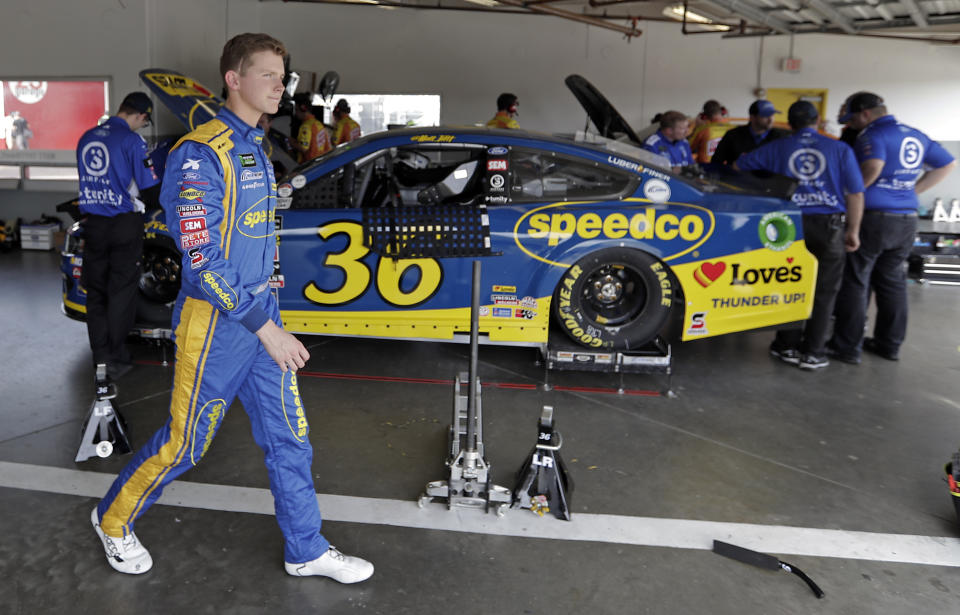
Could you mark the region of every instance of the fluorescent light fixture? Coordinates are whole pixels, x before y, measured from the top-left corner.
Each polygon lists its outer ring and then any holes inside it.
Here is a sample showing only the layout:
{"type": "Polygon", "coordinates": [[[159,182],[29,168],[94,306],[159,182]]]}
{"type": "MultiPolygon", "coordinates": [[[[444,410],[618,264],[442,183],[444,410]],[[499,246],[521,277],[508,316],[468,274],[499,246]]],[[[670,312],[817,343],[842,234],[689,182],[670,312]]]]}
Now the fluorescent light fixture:
{"type": "MultiPolygon", "coordinates": [[[[686,22],[692,23],[713,29],[726,31],[730,29],[730,26],[722,24],[716,24],[713,19],[689,10],[686,11],[686,22]]],[[[683,21],[684,17],[684,8],[682,4],[668,5],[663,9],[662,14],[678,21],[683,21]]]]}
{"type": "Polygon", "coordinates": [[[495,0],[465,0],[469,2],[487,7],[496,7],[501,4],[495,0]]]}

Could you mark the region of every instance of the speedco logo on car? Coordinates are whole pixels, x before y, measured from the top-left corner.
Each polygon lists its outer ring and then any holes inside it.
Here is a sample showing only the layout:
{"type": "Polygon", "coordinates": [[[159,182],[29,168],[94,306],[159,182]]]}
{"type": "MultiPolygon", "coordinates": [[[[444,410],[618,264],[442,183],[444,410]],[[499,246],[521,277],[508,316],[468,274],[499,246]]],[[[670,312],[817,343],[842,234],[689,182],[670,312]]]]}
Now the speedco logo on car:
{"type": "Polygon", "coordinates": [[[210,271],[205,271],[201,273],[202,287],[207,294],[217,299],[220,304],[228,311],[232,310],[236,307],[237,301],[237,295],[230,287],[223,278],[214,272],[210,271]]]}
{"type": "MultiPolygon", "coordinates": [[[[587,211],[578,204],[558,203],[532,210],[519,219],[515,227],[515,239],[523,251],[537,259],[556,265],[567,265],[546,260],[535,253],[542,250],[531,245],[531,240],[546,240],[547,246],[555,246],[570,239],[586,240],[598,238],[613,239],[659,240],[680,248],[675,252],[665,253],[665,259],[693,250],[709,238],[714,229],[714,218],[712,212],[699,206],[673,203],[669,206],[651,206],[622,210],[603,211],[603,207],[593,206],[593,211],[587,211]]],[[[647,204],[647,200],[636,202],[647,204]]]]}

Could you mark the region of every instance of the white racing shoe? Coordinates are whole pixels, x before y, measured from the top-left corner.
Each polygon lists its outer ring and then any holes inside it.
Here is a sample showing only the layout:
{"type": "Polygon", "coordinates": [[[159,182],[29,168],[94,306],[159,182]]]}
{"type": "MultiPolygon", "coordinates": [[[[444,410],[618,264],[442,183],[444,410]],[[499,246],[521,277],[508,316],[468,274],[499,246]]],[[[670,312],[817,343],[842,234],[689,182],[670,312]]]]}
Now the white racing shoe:
{"type": "Polygon", "coordinates": [[[357,557],[345,555],[331,545],[327,552],[314,560],[299,564],[285,562],[285,571],[292,576],[324,576],[329,577],[341,583],[347,584],[360,582],[369,578],[374,573],[374,566],[369,562],[357,557]]]}
{"type": "Polygon", "coordinates": [[[124,538],[115,538],[105,534],[101,528],[97,508],[95,506],[91,514],[91,522],[103,545],[108,563],[117,571],[128,574],[141,574],[150,570],[153,564],[151,556],[132,532],[124,538]]]}

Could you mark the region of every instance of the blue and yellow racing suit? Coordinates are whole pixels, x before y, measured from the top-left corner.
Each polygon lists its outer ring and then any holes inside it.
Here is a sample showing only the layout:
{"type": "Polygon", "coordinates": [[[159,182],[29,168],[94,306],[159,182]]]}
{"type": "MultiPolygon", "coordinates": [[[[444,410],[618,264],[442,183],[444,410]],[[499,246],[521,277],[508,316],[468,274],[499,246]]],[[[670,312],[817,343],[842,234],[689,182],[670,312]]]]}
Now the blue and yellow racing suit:
{"type": "Polygon", "coordinates": [[[174,309],[173,324],[177,350],[169,420],[131,460],[98,506],[102,529],[112,537],[132,532],[134,523],[160,495],[165,485],[197,463],[209,447],[234,398],[238,395],[250,419],[254,439],[264,452],[278,522],[285,539],[285,562],[307,563],[325,553],[330,545],[320,533],[321,521],[311,470],[312,450],[308,437],[308,427],[294,372],[283,373],[254,334],[269,319],[281,325],[277,301],[267,284],[273,269],[276,241],[273,214],[276,202],[276,186],[272,166],[261,147],[263,130],[249,126],[224,107],[217,116],[183,138],[169,154],[161,195],[168,225],[183,252],[183,283],[174,309]]]}

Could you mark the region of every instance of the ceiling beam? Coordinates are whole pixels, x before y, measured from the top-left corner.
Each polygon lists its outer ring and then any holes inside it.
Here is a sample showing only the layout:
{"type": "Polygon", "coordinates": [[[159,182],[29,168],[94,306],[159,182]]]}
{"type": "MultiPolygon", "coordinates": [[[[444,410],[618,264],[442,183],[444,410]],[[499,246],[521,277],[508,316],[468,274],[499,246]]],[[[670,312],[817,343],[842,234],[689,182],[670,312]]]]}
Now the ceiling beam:
{"type": "Polygon", "coordinates": [[[531,12],[554,16],[622,33],[629,38],[639,36],[643,33],[633,25],[623,26],[608,21],[603,18],[556,8],[548,4],[528,4],[521,0],[497,0],[501,4],[521,8],[531,12]]]}
{"type": "Polygon", "coordinates": [[[844,15],[831,4],[825,0],[807,0],[808,7],[813,9],[821,15],[827,18],[831,22],[839,27],[845,32],[849,34],[855,34],[859,31],[854,25],[852,20],[844,15]]]}
{"type": "Polygon", "coordinates": [[[717,7],[768,27],[780,33],[787,34],[791,32],[790,25],[786,22],[772,15],[766,14],[759,8],[742,0],[703,0],[704,3],[717,7]]]}
{"type": "Polygon", "coordinates": [[[924,12],[923,11],[915,0],[900,0],[902,4],[906,7],[908,13],[917,26],[924,28],[929,27],[929,23],[924,12]]]}

